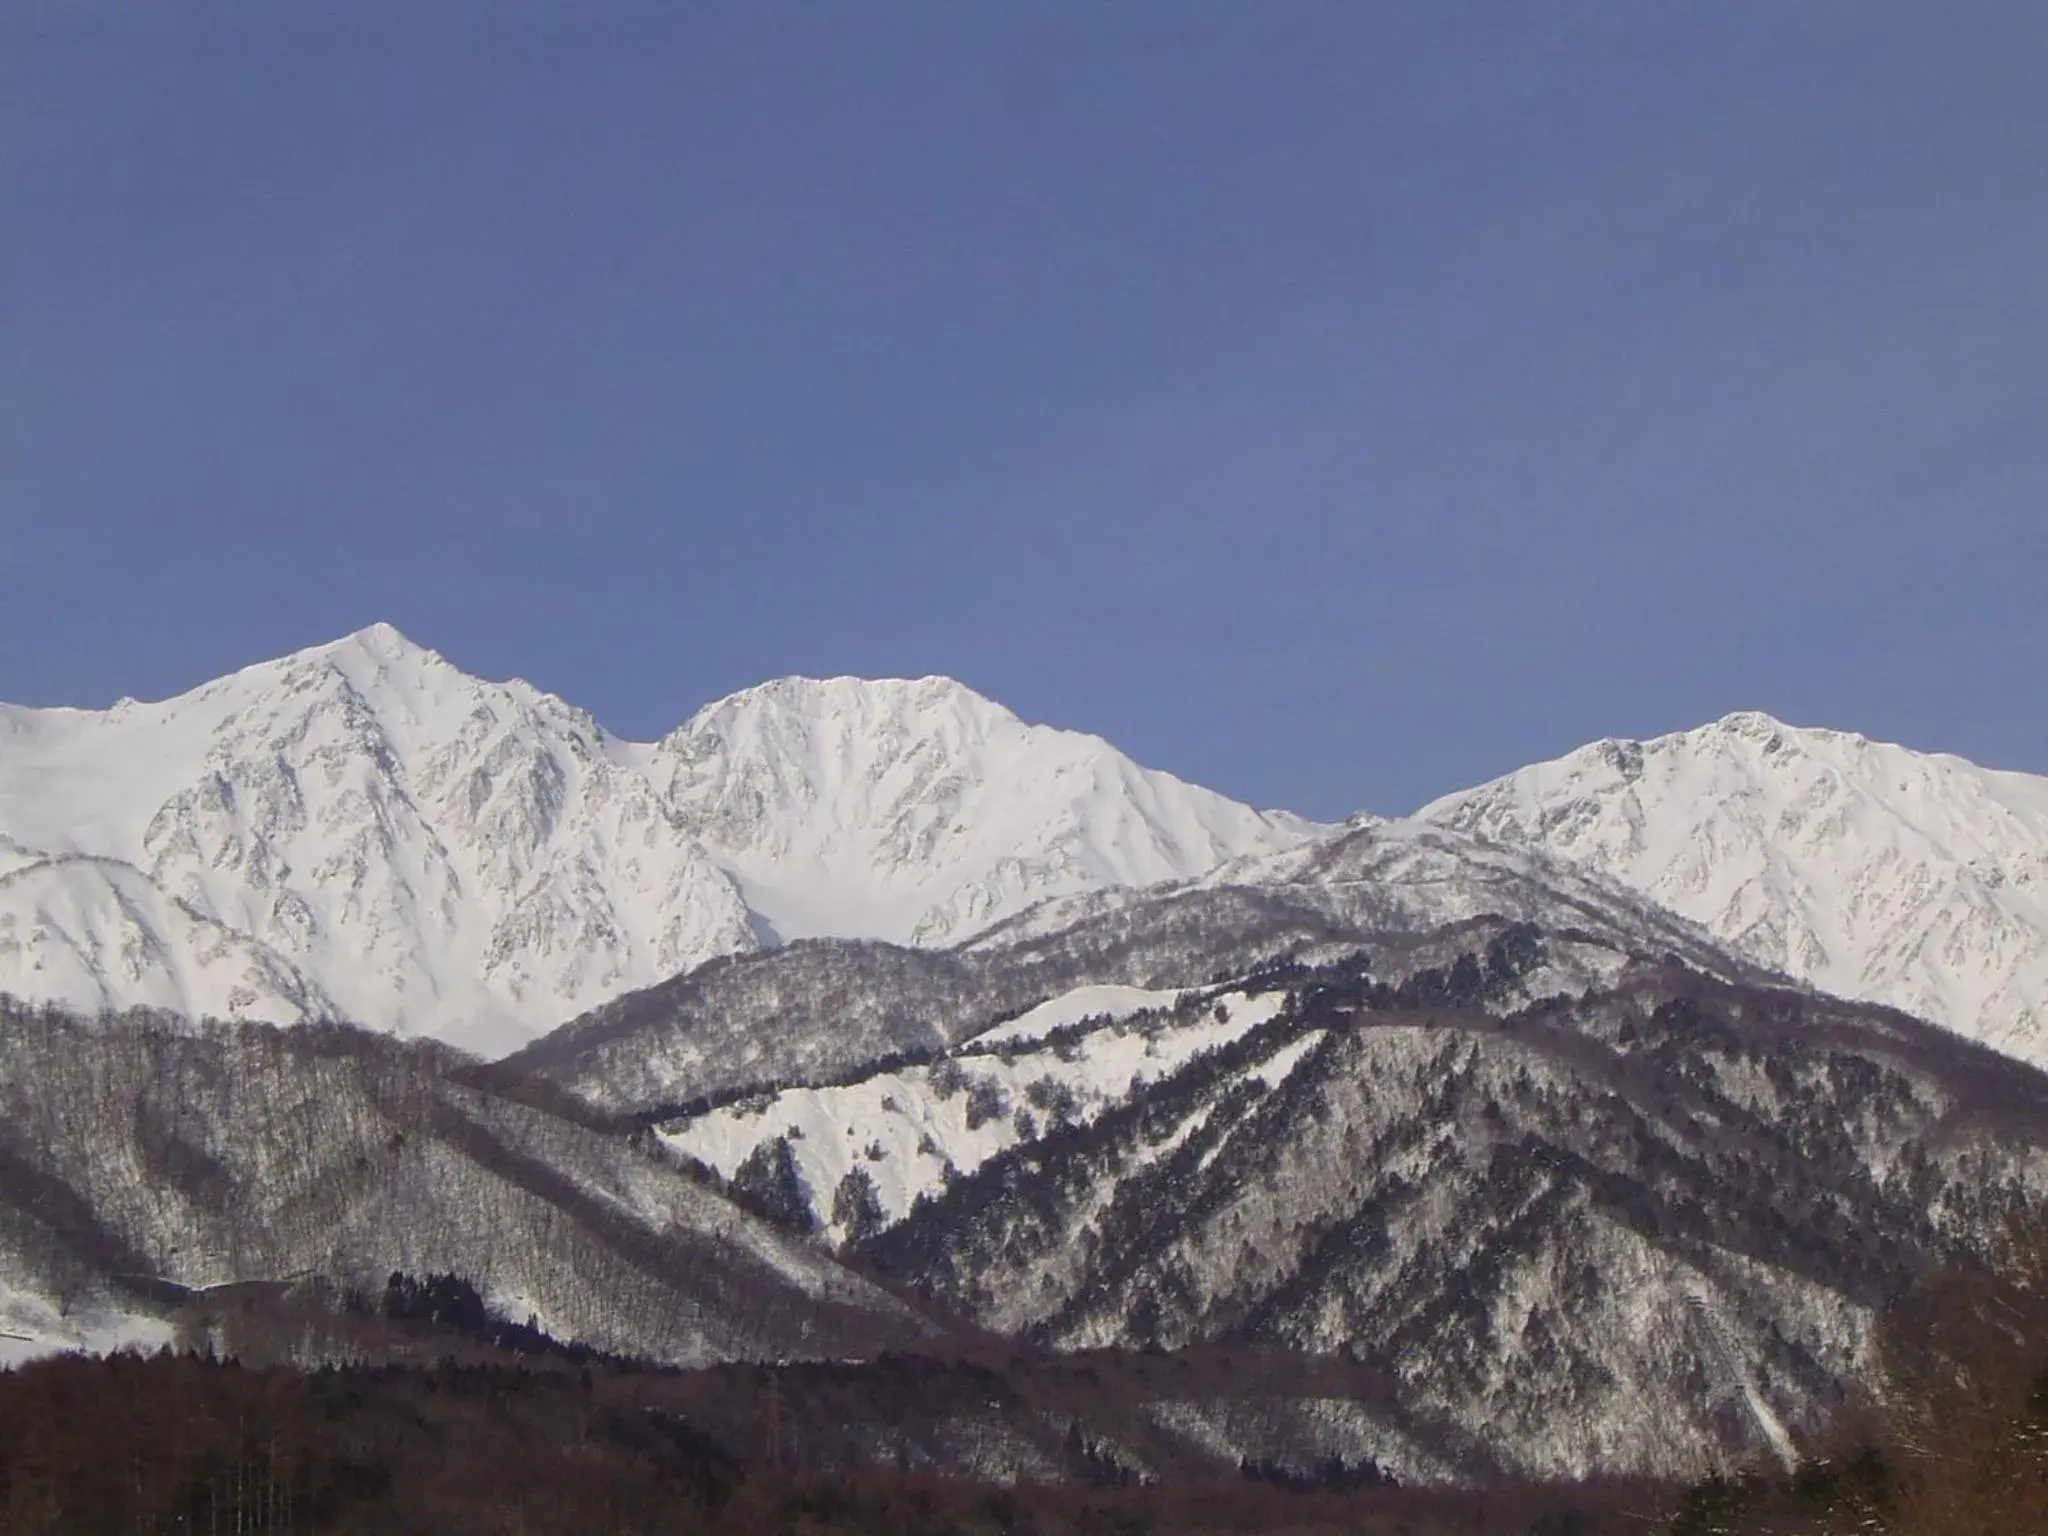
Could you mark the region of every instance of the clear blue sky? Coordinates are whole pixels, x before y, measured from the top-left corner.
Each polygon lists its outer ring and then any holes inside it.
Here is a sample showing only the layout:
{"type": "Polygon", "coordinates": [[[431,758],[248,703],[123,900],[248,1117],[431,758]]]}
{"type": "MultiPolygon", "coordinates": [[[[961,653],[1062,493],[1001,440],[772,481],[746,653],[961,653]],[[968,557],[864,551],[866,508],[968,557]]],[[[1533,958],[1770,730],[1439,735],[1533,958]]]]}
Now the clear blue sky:
{"type": "Polygon", "coordinates": [[[1745,707],[2048,772],[2048,8],[2036,3],[1287,3],[907,3],[158,5],[22,0],[0,9],[0,699],[93,705],[158,694],[385,618],[475,673],[528,676],[630,735],[653,736],[719,693],[781,673],[955,674],[1031,718],[1098,731],[1143,760],[1264,805],[1389,811],[1604,734],[1653,734],[1745,707]]]}

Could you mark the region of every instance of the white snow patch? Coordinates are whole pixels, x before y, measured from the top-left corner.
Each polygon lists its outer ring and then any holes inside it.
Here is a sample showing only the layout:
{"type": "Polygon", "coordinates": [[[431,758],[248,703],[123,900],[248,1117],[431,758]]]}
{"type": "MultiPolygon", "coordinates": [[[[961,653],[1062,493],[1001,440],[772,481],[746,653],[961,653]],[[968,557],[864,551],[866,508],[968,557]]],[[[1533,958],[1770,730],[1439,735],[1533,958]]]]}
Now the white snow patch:
{"type": "Polygon", "coordinates": [[[1170,1007],[1183,995],[1179,990],[1151,990],[1127,985],[1101,984],[1081,987],[1044,1002],[973,1037],[970,1046],[996,1045],[1040,1040],[1055,1029],[1095,1017],[1122,1018],[1139,1012],[1170,1007]]]}
{"type": "Polygon", "coordinates": [[[0,1369],[12,1368],[40,1358],[68,1353],[107,1354],[129,1349],[148,1353],[174,1341],[173,1325],[159,1318],[101,1305],[70,1311],[61,1310],[44,1297],[0,1288],[0,1369]]]}
{"type": "MultiPolygon", "coordinates": [[[[1083,1125],[1149,1083],[1175,1074],[1203,1052],[1233,1040],[1275,1016],[1286,1005],[1285,993],[1216,995],[1192,1017],[1155,1010],[1110,1019],[1062,1048],[1032,1049],[1056,1023],[1016,1040],[986,1036],[928,1066],[902,1068],[846,1085],[788,1089],[713,1110],[659,1131],[666,1143],[730,1178],[761,1144],[786,1135],[812,1204],[831,1242],[847,1235],[832,1218],[835,1193],[850,1171],[862,1169],[873,1182],[886,1223],[898,1222],[920,1197],[942,1191],[948,1179],[1053,1128],[1061,1116],[1083,1125]]],[[[1276,1084],[1292,1069],[1302,1050],[1290,1045],[1253,1070],[1276,1084]]],[[[1101,1009],[1089,1006],[1077,1019],[1099,1018],[1101,1009]]],[[[1174,1144],[1198,1128],[1183,1125],[1174,1144]]]]}

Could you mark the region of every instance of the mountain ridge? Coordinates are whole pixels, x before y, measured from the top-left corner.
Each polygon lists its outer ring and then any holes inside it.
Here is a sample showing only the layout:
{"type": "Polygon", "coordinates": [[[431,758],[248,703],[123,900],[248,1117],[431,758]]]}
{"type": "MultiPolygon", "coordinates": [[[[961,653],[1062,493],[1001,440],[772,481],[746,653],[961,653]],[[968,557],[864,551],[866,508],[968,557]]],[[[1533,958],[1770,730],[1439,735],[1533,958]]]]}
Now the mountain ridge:
{"type": "Polygon", "coordinates": [[[1277,848],[1310,834],[1309,823],[1258,812],[1127,760],[1098,738],[1031,725],[952,680],[779,679],[710,704],[656,743],[615,738],[584,711],[528,683],[477,680],[385,624],[148,703],[124,701],[105,711],[5,707],[0,738],[0,989],[33,999],[289,1022],[332,1015],[498,1053],[601,1001],[717,956],[823,930],[933,944],[1047,896],[1107,882],[1140,883],[1196,873],[1233,854],[1277,848]]]}

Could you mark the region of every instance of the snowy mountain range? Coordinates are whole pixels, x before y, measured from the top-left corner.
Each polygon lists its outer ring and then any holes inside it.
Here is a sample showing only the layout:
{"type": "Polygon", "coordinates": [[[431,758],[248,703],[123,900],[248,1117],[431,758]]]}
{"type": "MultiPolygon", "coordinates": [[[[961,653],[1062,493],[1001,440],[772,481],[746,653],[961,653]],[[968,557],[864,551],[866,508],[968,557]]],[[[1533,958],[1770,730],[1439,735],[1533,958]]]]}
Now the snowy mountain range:
{"type": "Polygon", "coordinates": [[[98,1009],[145,1005],[183,1013],[287,1022],[331,1016],[499,1053],[594,1005],[717,956],[820,933],[943,944],[1050,895],[1194,876],[1233,856],[1284,849],[1318,830],[1295,817],[1263,814],[1129,761],[1096,737],[1032,726],[955,682],[782,679],[713,704],[656,744],[622,742],[572,706],[522,682],[484,683],[382,624],[158,703],[121,702],[105,712],[0,706],[0,992],[98,1009]]]}
{"type": "Polygon", "coordinates": [[[953,680],[781,679],[714,702],[657,743],[621,741],[580,710],[523,682],[486,683],[382,625],[167,699],[91,711],[0,706],[0,991],[91,1008],[139,1006],[281,1022],[336,1016],[494,1054],[712,958],[822,935],[945,948],[1016,919],[1055,928],[1155,885],[1292,883],[1399,894],[1413,922],[1502,911],[1500,873],[1517,847],[1548,858],[1538,882],[1646,895],[1744,958],[1832,992],[1900,1007],[2035,1062],[2048,1062],[2048,781],[1747,714],[1649,742],[1605,741],[1425,806],[1414,822],[1478,838],[1435,873],[1388,873],[1434,857],[1428,838],[1366,816],[1337,828],[1248,807],[1132,762],[1096,737],[1031,725],[953,680]],[[1361,825],[1382,827],[1371,870],[1340,869],[1361,825]]]}
{"type": "Polygon", "coordinates": [[[1252,809],[1131,763],[1097,738],[1032,726],[953,681],[780,680],[714,703],[660,742],[630,743],[529,684],[480,682],[382,625],[160,702],[93,711],[0,708],[0,991],[69,1010],[0,1005],[0,1353],[200,1335],[235,1295],[271,1294],[317,1334],[327,1301],[400,1270],[461,1272],[506,1316],[655,1360],[861,1359],[971,1329],[1030,1348],[1172,1352],[1177,1384],[1113,1426],[1126,1466],[1361,1457],[1413,1481],[1620,1471],[1684,1476],[1786,1450],[1865,1384],[1882,1309],[1925,1273],[1988,1254],[2010,1214],[2048,1190],[2048,1076],[2008,1058],[2048,1059],[2048,782],[1745,714],[1653,742],[1603,742],[1397,818],[1324,826],[1252,809]],[[1182,1361],[1243,1349],[1348,1383],[1191,1393],[1182,1361]]]}

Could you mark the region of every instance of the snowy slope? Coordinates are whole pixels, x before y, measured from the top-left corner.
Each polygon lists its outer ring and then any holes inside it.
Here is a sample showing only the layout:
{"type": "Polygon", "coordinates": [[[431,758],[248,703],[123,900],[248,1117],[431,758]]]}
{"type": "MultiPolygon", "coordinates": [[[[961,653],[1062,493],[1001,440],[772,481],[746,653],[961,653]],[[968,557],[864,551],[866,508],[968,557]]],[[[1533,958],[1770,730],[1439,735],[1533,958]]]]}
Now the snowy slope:
{"type": "MultiPolygon", "coordinates": [[[[1323,977],[1350,986],[1367,971],[1407,1005],[1509,1015],[1548,1000],[1562,1007],[1683,954],[1688,939],[1709,962],[1720,957],[1679,920],[1618,891],[1605,906],[1534,905],[1507,880],[1489,888],[1486,870],[1464,866],[1475,840],[1440,829],[1376,823],[1306,863],[1287,855],[1251,865],[1284,864],[1299,876],[1310,923],[1272,927],[1273,911],[1217,925],[1219,945],[1186,964],[1187,910],[1213,894],[1199,888],[1131,893],[1116,963],[1152,965],[1142,933],[1154,927],[1174,937],[1161,959],[1184,975],[1217,974],[1219,958],[1242,964],[1274,935],[1317,934],[1313,943],[1280,945],[1298,958],[1208,983],[1174,987],[1085,980],[1004,1016],[1001,1003],[1044,993],[1025,977],[1088,976],[1090,967],[1074,952],[1049,964],[1034,939],[1023,956],[988,951],[988,942],[918,958],[946,970],[934,978],[887,971],[898,1007],[932,1024],[932,1043],[870,1053],[870,1064],[751,1074],[756,1090],[738,1094],[721,1070],[742,1048],[718,1049],[714,1065],[663,1080],[650,1094],[632,1072],[571,1070],[557,1079],[610,1109],[645,1114],[663,1104],[688,1106],[659,1120],[665,1141],[743,1187],[783,1167],[783,1192],[765,1203],[784,1214],[802,1210],[833,1244],[850,1238],[841,1186],[853,1174],[872,1190],[870,1236],[1015,1146],[1131,1108],[1210,1052],[1237,1049],[1231,1081],[1277,1088],[1320,1034],[1296,1029],[1257,1039],[1287,1007],[1317,955],[1337,962],[1323,977]],[[1484,916],[1457,911],[1429,919],[1397,906],[1393,940],[1373,942],[1382,905],[1346,912],[1338,870],[1370,871],[1374,897],[1431,868],[1484,916]],[[1653,913],[1663,927],[1637,928],[1635,908],[1653,913]]],[[[821,1032],[820,998],[858,1025],[872,979],[859,968],[833,967],[831,981],[807,982],[802,969],[837,958],[797,945],[717,971],[774,1000],[774,1020],[799,1037],[821,1032]]],[[[769,1015],[729,985],[710,1000],[676,996],[676,1013],[761,1035],[769,1015]]],[[[659,1028],[637,1030],[616,1056],[644,1070],[683,1060],[659,1028]]],[[[1540,866],[1540,857],[1521,850],[1492,850],[1501,868],[1540,866]]],[[[544,1045],[514,1062],[560,1071],[544,1045]]],[[[677,990],[713,990],[708,974],[670,984],[677,990]]],[[[1766,980],[1731,961],[1730,980],[1766,980]]],[[[1108,927],[1101,913],[1085,929],[1108,927]]]]}
{"type": "Polygon", "coordinates": [[[1432,803],[1418,817],[1506,842],[1534,844],[1638,890],[1701,924],[1747,957],[1836,993],[1899,1006],[2034,1063],[2048,1065],[2048,779],[1981,768],[1953,756],[1923,754],[1837,731],[1793,728],[1758,713],[1738,713],[1701,728],[1642,742],[1608,740],[1432,803]]]}
{"type": "Polygon", "coordinates": [[[935,942],[1063,891],[1195,875],[1231,856],[1283,848],[1314,831],[1137,767],[1095,738],[1030,726],[956,683],[785,679],[714,704],[660,744],[624,743],[579,710],[522,682],[481,682],[383,624],[154,704],[125,701],[104,712],[0,706],[0,991],[92,1007],[139,1005],[286,1022],[333,1014],[495,1053],[565,1018],[713,957],[808,932],[935,942]]]}
{"type": "Polygon", "coordinates": [[[338,1012],[331,999],[288,956],[176,899],[145,872],[118,860],[75,854],[34,857],[0,876],[0,962],[9,978],[0,990],[110,1010],[139,1005],[226,1017],[261,1007],[284,1017],[314,1017],[338,1012]]]}

